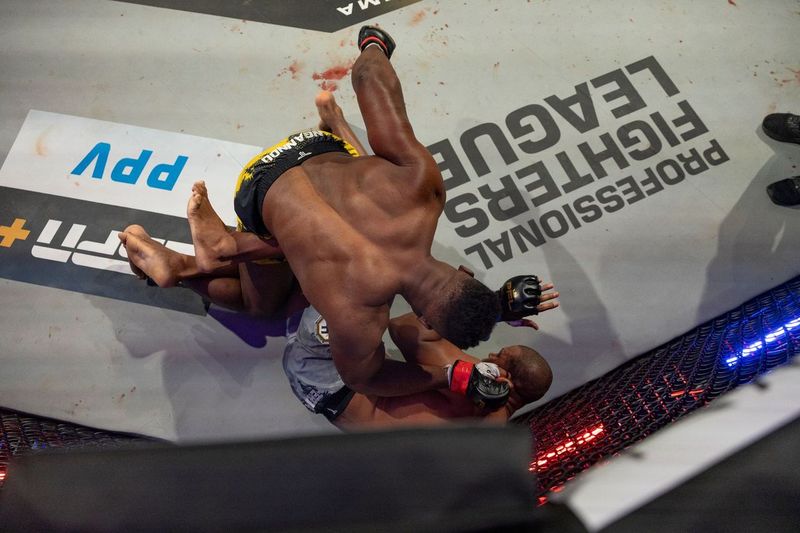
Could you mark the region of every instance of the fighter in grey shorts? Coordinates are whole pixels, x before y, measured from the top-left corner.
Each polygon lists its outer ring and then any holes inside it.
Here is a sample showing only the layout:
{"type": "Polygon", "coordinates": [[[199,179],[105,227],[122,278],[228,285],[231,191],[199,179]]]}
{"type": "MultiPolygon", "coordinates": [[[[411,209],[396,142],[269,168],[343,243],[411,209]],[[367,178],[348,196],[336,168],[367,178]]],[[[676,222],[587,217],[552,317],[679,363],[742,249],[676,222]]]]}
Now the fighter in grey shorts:
{"type": "Polygon", "coordinates": [[[303,312],[296,330],[289,335],[283,358],[283,367],[295,395],[312,412],[322,414],[335,425],[343,429],[408,425],[436,424],[458,418],[489,419],[504,423],[519,408],[541,397],[550,386],[552,374],[548,364],[535,350],[524,346],[508,346],[480,361],[465,353],[430,329],[411,313],[390,320],[389,333],[404,357],[410,362],[450,367],[454,376],[459,372],[459,365],[468,365],[497,373],[488,383],[507,382],[511,389],[502,400],[494,405],[483,403],[487,395],[473,396],[453,389],[410,394],[406,396],[380,397],[355,392],[346,386],[337,371],[331,355],[326,321],[315,308],[309,306],[303,312]]]}
{"type": "Polygon", "coordinates": [[[309,306],[303,313],[296,331],[289,334],[283,358],[283,367],[295,395],[312,412],[322,414],[331,421],[337,418],[345,409],[355,393],[345,385],[334,365],[328,340],[327,323],[317,310],[309,306]]]}

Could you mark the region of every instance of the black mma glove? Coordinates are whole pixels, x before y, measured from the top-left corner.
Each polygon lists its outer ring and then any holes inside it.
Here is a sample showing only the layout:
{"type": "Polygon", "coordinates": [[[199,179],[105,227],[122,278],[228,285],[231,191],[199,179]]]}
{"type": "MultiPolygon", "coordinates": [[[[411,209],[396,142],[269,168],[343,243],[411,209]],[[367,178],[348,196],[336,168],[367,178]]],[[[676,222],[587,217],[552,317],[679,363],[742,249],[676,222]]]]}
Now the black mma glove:
{"type": "Polygon", "coordinates": [[[359,30],[358,41],[358,46],[362,53],[369,44],[377,44],[382,50],[389,60],[395,48],[395,43],[389,34],[383,29],[373,26],[364,26],[359,30]]]}
{"type": "Polygon", "coordinates": [[[456,360],[453,365],[446,366],[447,372],[449,389],[468,398],[479,407],[493,410],[503,406],[507,401],[510,390],[509,383],[497,381],[500,376],[499,368],[495,363],[480,362],[475,364],[461,360],[456,360]]]}
{"type": "Polygon", "coordinates": [[[534,275],[522,275],[509,278],[497,292],[501,308],[501,314],[498,321],[515,321],[527,316],[538,314],[537,306],[539,305],[541,293],[541,284],[539,278],[534,275]]]}

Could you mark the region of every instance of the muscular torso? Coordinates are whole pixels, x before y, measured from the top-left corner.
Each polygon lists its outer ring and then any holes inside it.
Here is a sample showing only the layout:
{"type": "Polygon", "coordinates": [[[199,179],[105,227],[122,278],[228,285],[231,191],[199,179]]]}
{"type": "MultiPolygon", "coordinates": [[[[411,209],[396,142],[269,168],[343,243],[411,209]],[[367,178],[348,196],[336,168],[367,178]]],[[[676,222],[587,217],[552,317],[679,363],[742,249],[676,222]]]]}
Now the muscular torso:
{"type": "MultiPolygon", "coordinates": [[[[308,300],[327,318],[351,312],[353,320],[361,320],[368,335],[371,314],[388,317],[388,308],[394,295],[400,292],[403,272],[429,255],[437,221],[443,207],[444,196],[441,175],[432,160],[415,167],[399,167],[377,157],[352,158],[344,154],[332,153],[318,156],[288,171],[275,182],[267,193],[262,211],[266,225],[279,242],[308,300]]],[[[379,342],[385,324],[375,330],[379,342]]]]}

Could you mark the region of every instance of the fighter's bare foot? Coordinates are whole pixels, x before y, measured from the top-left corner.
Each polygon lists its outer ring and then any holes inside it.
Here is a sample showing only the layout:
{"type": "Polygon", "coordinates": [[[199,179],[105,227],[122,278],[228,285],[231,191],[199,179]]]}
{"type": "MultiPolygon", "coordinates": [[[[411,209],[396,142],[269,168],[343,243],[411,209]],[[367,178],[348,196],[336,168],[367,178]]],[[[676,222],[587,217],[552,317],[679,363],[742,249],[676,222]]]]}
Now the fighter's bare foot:
{"type": "Polygon", "coordinates": [[[319,129],[332,133],[349,143],[361,155],[366,155],[366,150],[345,119],[343,112],[331,92],[323,90],[319,92],[315,99],[315,103],[320,117],[319,129]]]}
{"type": "Polygon", "coordinates": [[[230,256],[235,250],[235,243],[224,223],[214,210],[209,200],[207,190],[204,182],[200,181],[193,184],[192,193],[187,208],[187,215],[195,250],[195,255],[198,268],[203,272],[210,272],[226,263],[224,258],[230,256]]]}
{"type": "Polygon", "coordinates": [[[152,239],[140,225],[130,225],[123,232],[119,234],[119,238],[125,247],[132,271],[141,279],[149,277],[160,287],[173,287],[179,282],[178,274],[183,267],[183,256],[152,239]]]}
{"type": "Polygon", "coordinates": [[[322,90],[315,98],[315,102],[320,118],[319,129],[333,133],[338,135],[337,132],[342,123],[345,123],[343,112],[336,102],[333,94],[329,91],[322,90]]]}

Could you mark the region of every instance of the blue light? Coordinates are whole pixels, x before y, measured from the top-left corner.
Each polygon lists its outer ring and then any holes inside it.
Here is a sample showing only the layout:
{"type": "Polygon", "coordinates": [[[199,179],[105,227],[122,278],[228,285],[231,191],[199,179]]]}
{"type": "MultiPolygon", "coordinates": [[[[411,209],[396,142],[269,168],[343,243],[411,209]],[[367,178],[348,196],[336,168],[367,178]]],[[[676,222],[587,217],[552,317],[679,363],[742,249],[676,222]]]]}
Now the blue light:
{"type": "Polygon", "coordinates": [[[748,357],[759,351],[765,347],[765,343],[770,344],[786,336],[788,332],[800,327],[800,317],[798,317],[765,335],[763,340],[756,341],[743,348],[739,353],[725,360],[726,364],[731,367],[738,363],[741,359],[748,357]]]}

